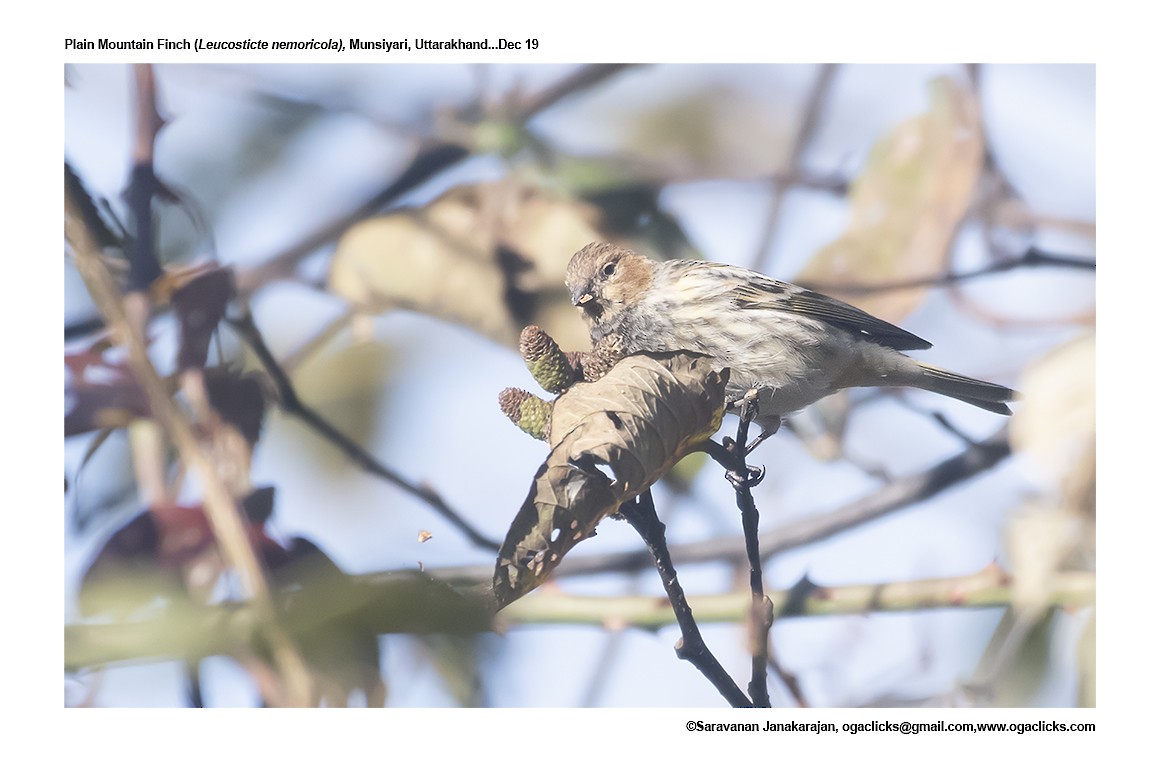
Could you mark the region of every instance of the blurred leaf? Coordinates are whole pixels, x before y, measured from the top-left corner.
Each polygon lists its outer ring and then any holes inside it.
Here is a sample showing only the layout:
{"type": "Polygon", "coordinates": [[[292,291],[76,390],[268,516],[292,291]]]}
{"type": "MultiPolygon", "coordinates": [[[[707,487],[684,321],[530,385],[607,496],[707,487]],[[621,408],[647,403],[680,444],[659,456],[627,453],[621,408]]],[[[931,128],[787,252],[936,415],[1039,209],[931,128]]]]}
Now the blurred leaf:
{"type": "Polygon", "coordinates": [[[475,707],[480,706],[482,683],[479,670],[479,638],[475,636],[429,635],[421,635],[416,638],[423,652],[436,669],[443,683],[457,704],[464,707],[475,707]]]}
{"type": "MultiPolygon", "coordinates": [[[[383,404],[389,397],[390,374],[396,357],[390,347],[373,339],[363,342],[329,345],[318,353],[306,359],[294,373],[294,386],[300,400],[316,409],[347,436],[363,447],[370,446],[378,425],[378,417],[383,404]]],[[[332,444],[295,421],[289,421],[296,432],[296,442],[300,449],[311,451],[320,466],[335,469],[352,470],[346,458],[336,453],[332,444]]],[[[286,421],[285,416],[277,415],[278,421],[286,421]]]]}
{"type": "Polygon", "coordinates": [[[607,240],[621,244],[643,254],[653,254],[669,260],[684,259],[705,259],[690,241],[677,219],[661,208],[659,198],[663,185],[649,184],[638,179],[625,184],[589,193],[585,197],[602,212],[602,230],[607,240]]]}
{"type": "MultiPolygon", "coordinates": [[[[156,598],[168,600],[187,598],[191,589],[205,589],[213,584],[223,566],[216,552],[216,542],[202,505],[179,505],[172,503],[159,503],[139,514],[110,535],[83,576],[79,596],[80,611],[87,616],[109,613],[123,615],[143,607],[156,598]]],[[[260,557],[270,564],[278,563],[284,551],[264,530],[273,506],[274,490],[268,487],[255,490],[240,502],[247,517],[246,529],[251,543],[260,557]]]]}
{"type": "Polygon", "coordinates": [[[669,170],[669,180],[697,178],[750,178],[774,172],[782,165],[789,151],[790,130],[786,117],[766,111],[761,103],[721,82],[696,84],[681,90],[679,98],[646,108],[636,115],[623,144],[626,154],[642,161],[665,165],[669,170]]]}
{"type": "MultiPolygon", "coordinates": [[[[380,652],[377,634],[353,615],[334,618],[319,618],[316,623],[297,624],[295,639],[320,692],[320,700],[329,706],[347,706],[354,692],[360,691],[365,695],[368,706],[384,706],[386,692],[380,667],[380,652]]],[[[311,606],[324,607],[340,604],[344,597],[357,592],[351,580],[321,549],[308,539],[296,537],[271,572],[272,581],[277,588],[288,591],[285,611],[310,614],[311,606]]]]}
{"type": "Polygon", "coordinates": [[[1096,612],[1093,611],[1087,620],[1077,646],[1076,656],[1079,679],[1077,701],[1079,707],[1096,707],[1096,612]]]}
{"type": "Polygon", "coordinates": [[[329,281],[330,290],[370,314],[390,309],[415,310],[470,327],[487,336],[509,345],[515,343],[517,329],[504,304],[505,284],[503,274],[484,251],[485,245],[481,230],[466,243],[458,243],[446,231],[407,211],[365,221],[349,229],[339,242],[334,255],[329,281]]]}
{"type": "Polygon", "coordinates": [[[596,524],[659,479],[698,443],[712,435],[722,422],[726,373],[713,371],[704,358],[682,354],[627,357],[596,382],[576,384],[554,402],[549,438],[551,452],[536,474],[526,500],[511,525],[496,564],[493,586],[501,608],[545,581],[560,560],[576,543],[595,534],[596,524]],[[610,469],[612,480],[598,467],[610,469]]]}
{"type": "Polygon", "coordinates": [[[65,355],[64,362],[70,376],[66,383],[66,390],[69,396],[69,408],[65,416],[64,429],[66,437],[95,430],[126,427],[133,419],[151,416],[148,400],[127,363],[106,361],[101,351],[91,349],[78,353],[65,355]]]}
{"type": "Polygon", "coordinates": [[[245,375],[225,370],[215,369],[206,372],[206,388],[211,405],[221,418],[239,431],[252,450],[260,437],[265,415],[266,401],[259,376],[252,373],[245,375]]]}
{"type": "Polygon", "coordinates": [[[170,565],[162,566],[159,561],[161,535],[159,527],[148,511],[136,516],[110,536],[84,574],[79,591],[78,602],[81,613],[87,616],[109,613],[120,616],[145,605],[156,597],[175,597],[184,594],[180,573],[170,565]]]}
{"type": "Polygon", "coordinates": [[[1052,607],[1036,620],[1025,620],[1012,610],[1005,612],[976,669],[976,674],[987,672],[993,673],[986,681],[990,687],[988,706],[1005,707],[1024,707],[1029,705],[1042,687],[1048,674],[1057,610],[1052,607]]]}
{"type": "Polygon", "coordinates": [[[467,326],[506,345],[515,345],[520,329],[548,308],[556,328],[552,331],[563,344],[574,347],[588,336],[577,313],[565,318],[551,306],[567,303],[562,281],[567,261],[575,250],[600,236],[593,223],[598,215],[587,204],[513,183],[500,182],[457,187],[422,209],[404,210],[361,222],[348,230],[337,245],[328,280],[332,291],[370,314],[394,308],[415,310],[467,326]]]}
{"type": "Polygon", "coordinates": [[[1095,397],[1096,382],[1095,335],[1088,333],[1067,342],[1028,367],[1021,378],[1020,388],[1024,397],[1019,409],[1011,421],[1011,441],[1014,449],[1027,455],[1050,482],[1063,488],[1063,503],[1094,517],[1096,408],[1095,397]]]}
{"type": "Polygon", "coordinates": [[[675,464],[663,478],[664,483],[668,485],[674,490],[683,493],[688,492],[694,480],[709,460],[707,455],[701,453],[687,454],[675,464]]]}
{"type": "Polygon", "coordinates": [[[1061,346],[1027,368],[1020,382],[1024,400],[1011,421],[1011,447],[1032,461],[1034,469],[1041,472],[1048,487],[1037,499],[1025,503],[1011,520],[1007,535],[1017,587],[1033,587],[1037,581],[1046,581],[1045,573],[1071,568],[1093,569],[1096,557],[1095,497],[1096,493],[1095,346],[1094,334],[1086,334],[1061,346]]]}
{"type": "Polygon", "coordinates": [[[1074,560],[1071,556],[1081,552],[1089,532],[1087,519],[1075,516],[1075,512],[1042,502],[1029,501],[1022,504],[1010,516],[1005,537],[1012,579],[1012,609],[1019,614],[1036,618],[1049,604],[1057,574],[1068,567],[1091,567],[1082,560],[1074,560]]]}
{"type": "Polygon", "coordinates": [[[178,368],[182,370],[190,368],[201,368],[205,366],[211,339],[225,313],[226,307],[236,293],[233,270],[209,265],[172,292],[172,304],[180,325],[180,346],[178,354],[178,368]]]}
{"type": "MultiPolygon", "coordinates": [[[[939,274],[959,223],[969,205],[979,177],[983,156],[983,144],[977,104],[970,89],[946,77],[931,82],[929,112],[901,123],[872,147],[866,166],[850,188],[850,221],[843,236],[814,255],[796,280],[803,284],[851,283],[873,285],[939,274]]],[[[890,322],[900,322],[922,302],[927,290],[919,289],[868,294],[828,292],[890,322]]]]}

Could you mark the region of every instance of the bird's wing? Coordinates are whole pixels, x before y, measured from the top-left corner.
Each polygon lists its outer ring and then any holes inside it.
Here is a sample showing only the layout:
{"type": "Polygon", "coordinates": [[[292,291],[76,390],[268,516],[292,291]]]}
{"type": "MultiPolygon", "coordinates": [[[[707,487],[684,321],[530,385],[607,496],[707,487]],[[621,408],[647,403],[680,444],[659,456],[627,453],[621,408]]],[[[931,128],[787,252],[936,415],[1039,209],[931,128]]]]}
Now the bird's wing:
{"type": "Polygon", "coordinates": [[[931,348],[931,343],[905,330],[846,303],[820,293],[745,270],[745,280],[739,283],[733,293],[733,303],[741,309],[766,309],[801,314],[853,333],[876,343],[899,351],[931,348]]]}

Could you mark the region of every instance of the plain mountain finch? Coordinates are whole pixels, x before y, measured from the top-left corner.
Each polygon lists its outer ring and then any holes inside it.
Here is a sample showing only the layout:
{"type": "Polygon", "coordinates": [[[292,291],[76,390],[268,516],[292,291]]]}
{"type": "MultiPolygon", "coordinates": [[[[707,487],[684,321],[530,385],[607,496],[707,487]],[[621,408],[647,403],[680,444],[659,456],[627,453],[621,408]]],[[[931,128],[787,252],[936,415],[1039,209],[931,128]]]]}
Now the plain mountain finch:
{"type": "Polygon", "coordinates": [[[718,366],[731,369],[727,397],[732,402],[756,390],[759,422],[767,433],[776,430],[782,417],[841,389],[860,386],[915,387],[946,395],[999,414],[1011,415],[1007,402],[1016,396],[1011,389],[947,371],[912,359],[899,351],[931,348],[931,343],[839,300],[741,268],[699,261],[657,262],[629,250],[604,243],[591,243],[576,253],[567,267],[566,280],[573,304],[582,309],[594,344],[611,334],[618,334],[622,353],[689,351],[710,355],[718,366]]]}

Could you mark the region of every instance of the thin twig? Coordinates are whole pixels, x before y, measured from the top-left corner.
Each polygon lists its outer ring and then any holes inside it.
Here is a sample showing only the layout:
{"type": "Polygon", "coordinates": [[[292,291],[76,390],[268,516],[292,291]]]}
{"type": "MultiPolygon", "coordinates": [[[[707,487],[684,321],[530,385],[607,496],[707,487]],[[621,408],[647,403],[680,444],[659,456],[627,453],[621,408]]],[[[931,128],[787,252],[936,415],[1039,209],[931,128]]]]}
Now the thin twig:
{"type": "Polygon", "coordinates": [[[686,597],[677,577],[664,537],[665,527],[657,515],[650,490],[646,490],[636,501],[622,506],[620,512],[641,536],[654,560],[682,635],[676,647],[678,657],[692,663],[717,689],[732,707],[752,707],[753,705],[724,669],[706,645],[694,618],[686,597]]]}
{"type": "MultiPolygon", "coordinates": [[[[239,271],[237,281],[239,295],[245,298],[272,280],[284,277],[293,271],[302,260],[333,241],[352,225],[384,209],[406,193],[468,157],[472,149],[454,142],[435,142],[423,147],[404,170],[388,185],[351,211],[324,224],[298,243],[251,268],[239,271]]],[[[572,93],[599,84],[629,65],[591,65],[574,73],[556,85],[533,98],[516,116],[519,123],[525,123],[537,114],[572,93]]]]}
{"type": "MultiPolygon", "coordinates": [[[[769,635],[773,620],[773,607],[764,590],[759,538],[759,515],[752,493],[752,487],[760,481],[765,473],[753,474],[747,466],[742,473],[730,469],[725,476],[734,488],[736,501],[741,514],[750,581],[751,607],[748,620],[749,644],[752,665],[749,695],[755,707],[770,707],[767,679],[767,662],[769,655],[769,635]]],[[[748,449],[748,431],[756,412],[756,401],[747,398],[742,403],[738,428],[732,450],[737,463],[745,468],[748,449]]]]}
{"type": "Polygon", "coordinates": [[[597,85],[627,69],[639,65],[627,64],[591,64],[578,69],[557,83],[532,97],[518,109],[515,118],[519,123],[526,123],[538,114],[575,93],[592,88],[597,85]]]}
{"type": "Polygon", "coordinates": [[[285,412],[300,419],[321,436],[340,450],[363,469],[387,481],[431,506],[470,541],[478,547],[493,552],[499,552],[500,544],[482,534],[446,503],[438,493],[428,487],[408,481],[399,474],[386,466],[334,426],[313,409],[300,400],[288,376],[267,346],[248,310],[244,315],[226,320],[254,352],[274,384],[280,404],[285,412]]]}
{"type": "MultiPolygon", "coordinates": [[[[762,559],[803,547],[850,530],[929,499],[949,488],[971,479],[992,468],[1012,454],[1005,423],[1002,428],[990,437],[927,469],[895,480],[844,506],[772,528],[761,533],[762,559]]],[[[572,553],[553,573],[557,577],[647,569],[652,563],[650,555],[645,551],[636,550],[590,556],[572,553]]],[[[675,563],[686,564],[725,560],[741,563],[745,558],[745,551],[733,535],[671,546],[670,552],[675,563]]],[[[444,580],[469,583],[489,581],[494,566],[472,566],[432,569],[432,574],[444,580]]],[[[715,450],[707,445],[697,449],[718,453],[731,464],[733,456],[718,445],[715,450]]]]}
{"type": "Polygon", "coordinates": [[[798,707],[805,708],[809,706],[796,675],[784,668],[771,644],[769,651],[768,665],[775,675],[779,679],[798,707]]]}
{"type": "Polygon", "coordinates": [[[758,268],[772,245],[777,230],[784,201],[789,186],[782,181],[781,177],[796,178],[802,157],[816,131],[821,118],[823,108],[838,69],[838,64],[820,64],[817,77],[812,88],[791,146],[789,156],[781,172],[771,180],[771,197],[762,232],[751,262],[751,267],[758,268]]]}
{"type": "Polygon", "coordinates": [[[818,291],[831,293],[866,294],[952,284],[984,276],[1023,268],[1050,267],[1089,271],[1096,271],[1095,260],[1053,254],[1032,246],[1021,255],[1000,260],[986,266],[972,270],[959,272],[950,271],[936,275],[874,285],[809,282],[809,288],[818,291]]]}
{"type": "Polygon", "coordinates": [[[351,211],[324,224],[298,243],[251,268],[239,271],[237,281],[239,296],[246,297],[272,280],[281,278],[292,272],[301,261],[320,248],[330,243],[353,224],[374,214],[410,190],[464,159],[470,154],[467,148],[452,143],[435,143],[422,148],[408,166],[388,185],[351,211]]]}
{"type": "MultiPolygon", "coordinates": [[[[128,290],[130,295],[137,292],[145,292],[163,272],[155,250],[152,207],[154,197],[160,188],[154,169],[154,146],[157,134],[164,124],[156,108],[156,85],[152,65],[138,63],[134,68],[136,88],[136,117],[133,147],[133,163],[129,186],[125,194],[129,205],[134,232],[127,253],[129,264],[128,290]]],[[[143,325],[147,321],[148,313],[138,322],[143,325]]]]}

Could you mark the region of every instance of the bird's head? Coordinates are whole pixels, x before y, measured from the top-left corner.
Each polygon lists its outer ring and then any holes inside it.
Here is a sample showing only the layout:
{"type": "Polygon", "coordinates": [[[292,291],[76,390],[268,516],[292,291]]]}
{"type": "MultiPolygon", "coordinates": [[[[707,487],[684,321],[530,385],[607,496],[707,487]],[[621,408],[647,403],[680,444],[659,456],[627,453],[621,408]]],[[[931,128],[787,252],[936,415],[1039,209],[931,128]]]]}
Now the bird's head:
{"type": "Polygon", "coordinates": [[[608,324],[628,307],[641,300],[653,285],[654,263],[649,259],[630,250],[601,242],[592,242],[574,254],[566,269],[565,283],[571,295],[571,302],[583,311],[587,320],[593,324],[608,324]]]}

